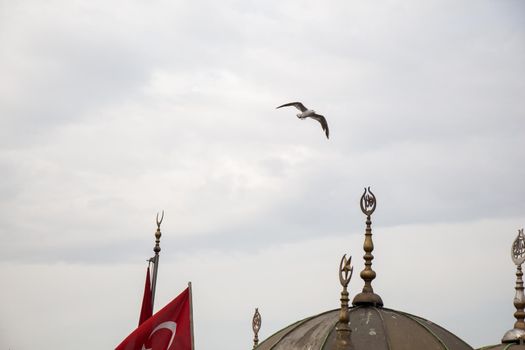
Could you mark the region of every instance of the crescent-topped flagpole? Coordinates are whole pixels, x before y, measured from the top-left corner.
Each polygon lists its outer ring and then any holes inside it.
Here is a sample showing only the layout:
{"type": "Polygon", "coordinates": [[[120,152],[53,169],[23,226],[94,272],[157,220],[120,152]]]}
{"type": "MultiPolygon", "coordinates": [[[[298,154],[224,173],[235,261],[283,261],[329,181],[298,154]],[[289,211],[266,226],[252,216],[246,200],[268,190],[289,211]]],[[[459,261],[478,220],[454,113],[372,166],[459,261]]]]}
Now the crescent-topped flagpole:
{"type": "Polygon", "coordinates": [[[160,226],[163,220],[164,216],[164,211],[162,211],[162,215],[159,221],[159,213],[157,213],[156,219],[157,229],[155,233],[155,246],[153,250],[155,254],[151,261],[153,262],[154,266],[153,274],[152,279],[152,285],[151,290],[152,294],[151,299],[151,306],[153,312],[155,295],[155,294],[158,270],[159,258],[159,254],[161,250],[160,245],[160,241],[161,235],[160,226]]]}

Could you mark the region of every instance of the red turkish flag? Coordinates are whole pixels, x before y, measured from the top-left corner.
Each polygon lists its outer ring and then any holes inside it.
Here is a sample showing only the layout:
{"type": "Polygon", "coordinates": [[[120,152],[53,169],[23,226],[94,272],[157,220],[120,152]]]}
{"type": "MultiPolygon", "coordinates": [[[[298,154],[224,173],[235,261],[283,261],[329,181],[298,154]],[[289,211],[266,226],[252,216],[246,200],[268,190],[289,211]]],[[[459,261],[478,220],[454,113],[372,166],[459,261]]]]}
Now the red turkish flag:
{"type": "Polygon", "coordinates": [[[139,326],[152,316],[152,294],[150,278],[150,270],[148,265],[145,284],[143,299],[140,316],[139,319],[139,326]]]}
{"type": "Polygon", "coordinates": [[[190,313],[191,305],[190,307],[191,299],[190,289],[189,287],[172,301],[142,324],[125,339],[115,350],[192,350],[192,337],[190,313]]]}

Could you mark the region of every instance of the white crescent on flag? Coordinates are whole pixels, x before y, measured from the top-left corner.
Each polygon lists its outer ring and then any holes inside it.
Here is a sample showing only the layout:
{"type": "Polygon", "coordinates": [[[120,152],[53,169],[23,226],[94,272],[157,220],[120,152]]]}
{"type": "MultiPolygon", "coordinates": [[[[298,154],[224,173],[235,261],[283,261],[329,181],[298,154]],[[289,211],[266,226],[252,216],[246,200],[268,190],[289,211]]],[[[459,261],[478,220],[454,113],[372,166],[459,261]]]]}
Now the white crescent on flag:
{"type": "MultiPolygon", "coordinates": [[[[166,349],[167,350],[169,349],[174,339],[176,332],[177,325],[176,322],[171,321],[167,321],[160,324],[151,332],[148,338],[148,340],[150,339],[155,332],[161,329],[167,329],[171,331],[172,333],[170,340],[166,349]]],[[[153,350],[150,348],[146,348],[144,343],[141,350],[153,350]]]]}

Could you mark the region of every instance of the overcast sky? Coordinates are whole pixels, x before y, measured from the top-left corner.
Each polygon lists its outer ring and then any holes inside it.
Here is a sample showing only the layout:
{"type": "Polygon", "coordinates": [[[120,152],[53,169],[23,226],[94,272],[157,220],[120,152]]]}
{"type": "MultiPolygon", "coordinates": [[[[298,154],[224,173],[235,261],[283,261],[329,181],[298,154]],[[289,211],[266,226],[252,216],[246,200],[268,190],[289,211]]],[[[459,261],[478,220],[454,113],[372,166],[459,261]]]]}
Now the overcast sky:
{"type": "MultiPolygon", "coordinates": [[[[156,213],[165,209],[156,309],[161,308],[193,281],[196,350],[246,350],[252,347],[251,318],[256,306],[262,313],[261,340],[298,319],[339,307],[338,263],[344,253],[352,254],[357,273],[362,269],[364,218],[358,206],[364,186],[371,186],[379,202],[373,217],[375,289],[387,306],[435,321],[475,347],[499,342],[505,331],[513,327],[515,269],[508,251],[525,218],[525,4],[522,0],[430,1],[385,0],[379,1],[256,1],[248,0],[202,1],[0,0],[0,348],[13,350],[112,349],[134,329],[138,320],[147,260],[153,252],[156,213]],[[331,137],[327,141],[317,121],[296,119],[296,109],[274,109],[280,104],[299,100],[327,117],[331,137]]],[[[356,272],[350,286],[351,297],[361,290],[363,283],[356,272]]]]}

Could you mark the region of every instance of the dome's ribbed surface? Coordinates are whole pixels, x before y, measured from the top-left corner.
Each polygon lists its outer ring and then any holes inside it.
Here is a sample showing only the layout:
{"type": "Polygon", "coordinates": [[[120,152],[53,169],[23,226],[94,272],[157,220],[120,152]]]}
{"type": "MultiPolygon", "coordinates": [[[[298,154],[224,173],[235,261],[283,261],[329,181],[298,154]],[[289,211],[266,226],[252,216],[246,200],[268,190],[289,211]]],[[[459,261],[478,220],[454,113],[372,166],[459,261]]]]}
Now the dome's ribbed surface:
{"type": "MultiPolygon", "coordinates": [[[[350,326],[352,330],[351,339],[355,350],[472,350],[473,348],[453,334],[441,327],[425,319],[409,314],[391,309],[368,306],[350,308],[350,326]]],[[[302,320],[283,329],[259,344],[256,350],[326,350],[335,349],[336,332],[335,328],[339,318],[339,308],[302,320]]]]}

